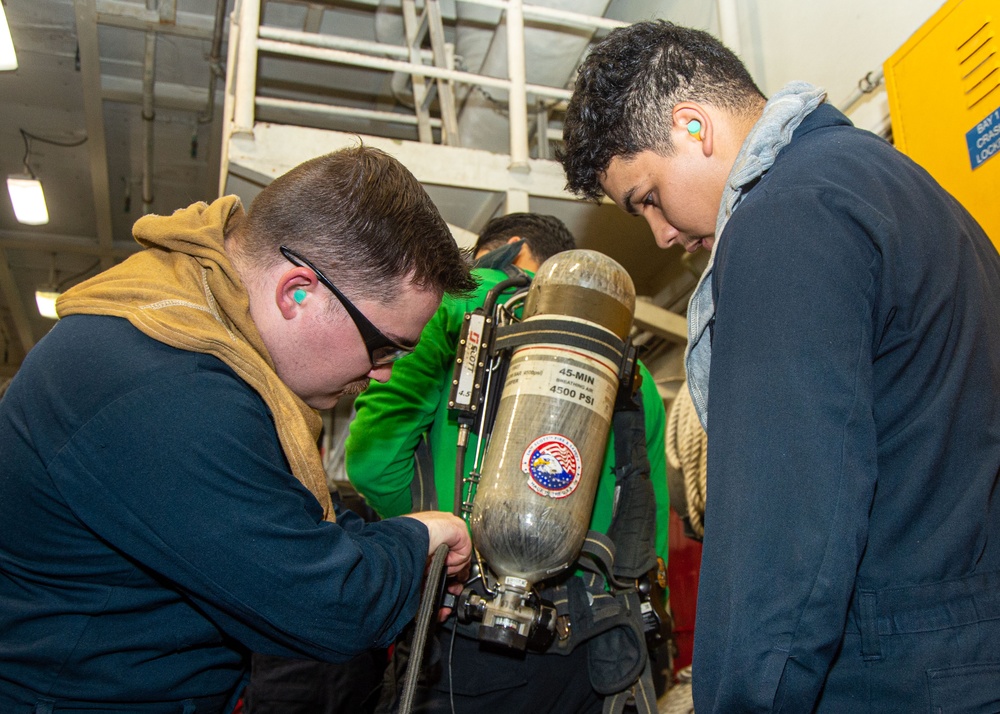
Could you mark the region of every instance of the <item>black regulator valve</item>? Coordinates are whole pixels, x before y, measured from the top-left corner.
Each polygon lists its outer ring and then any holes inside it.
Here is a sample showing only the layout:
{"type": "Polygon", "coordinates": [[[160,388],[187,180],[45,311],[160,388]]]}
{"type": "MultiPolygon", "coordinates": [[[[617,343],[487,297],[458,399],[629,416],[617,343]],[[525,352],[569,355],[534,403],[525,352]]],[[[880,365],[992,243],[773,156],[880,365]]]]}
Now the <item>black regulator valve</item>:
{"type": "Polygon", "coordinates": [[[482,642],[495,646],[522,651],[526,649],[542,652],[548,649],[555,637],[556,611],[552,604],[543,600],[533,591],[525,595],[519,600],[510,593],[492,597],[484,592],[479,581],[466,588],[459,597],[455,609],[458,620],[464,624],[479,622],[478,639],[482,642]],[[498,599],[504,602],[500,612],[494,612],[498,599]]]}

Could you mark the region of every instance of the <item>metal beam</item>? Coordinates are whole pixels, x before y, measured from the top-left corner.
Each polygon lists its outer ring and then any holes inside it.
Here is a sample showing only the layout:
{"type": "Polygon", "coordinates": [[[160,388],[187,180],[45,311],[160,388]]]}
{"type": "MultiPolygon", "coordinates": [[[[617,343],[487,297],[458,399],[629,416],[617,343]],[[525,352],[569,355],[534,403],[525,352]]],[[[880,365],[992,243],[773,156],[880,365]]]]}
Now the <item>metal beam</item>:
{"type": "MultiPolygon", "coordinates": [[[[434,64],[439,67],[454,69],[454,47],[445,42],[441,10],[439,0],[426,0],[425,5],[425,13],[428,18],[428,29],[433,50],[434,64]]],[[[450,80],[437,79],[436,83],[440,106],[441,118],[444,129],[442,142],[452,146],[460,146],[454,82],[450,80]]]]}
{"type": "Polygon", "coordinates": [[[212,16],[174,11],[175,22],[171,23],[163,22],[159,11],[147,9],[145,6],[118,0],[96,0],[96,22],[99,24],[133,30],[154,32],[198,39],[211,40],[213,29],[212,16]]]}
{"type": "Polygon", "coordinates": [[[676,344],[687,344],[687,318],[648,302],[642,301],[636,301],[634,319],[635,326],[646,331],[650,332],[676,344]]]}
{"type": "MultiPolygon", "coordinates": [[[[421,65],[420,48],[427,29],[427,13],[423,12],[418,16],[416,12],[415,0],[401,0],[406,38],[410,64],[421,65]]],[[[413,73],[411,77],[411,86],[419,140],[424,143],[433,143],[433,137],[430,125],[430,115],[424,99],[428,96],[428,84],[423,74],[413,73]]]]}
{"type": "MultiPolygon", "coordinates": [[[[49,253],[57,252],[99,256],[103,254],[104,249],[97,244],[93,238],[53,234],[32,233],[21,231],[0,231],[0,249],[13,250],[35,251],[49,253]]],[[[123,258],[142,249],[135,241],[113,243],[111,253],[114,258],[123,258]]]]}
{"type": "MultiPolygon", "coordinates": [[[[202,87],[157,81],[153,105],[158,108],[188,111],[202,111],[206,105],[208,98],[208,91],[202,87]]],[[[141,80],[115,76],[104,75],[101,79],[101,96],[104,100],[138,104],[143,102],[143,85],[141,80]]]]}
{"type": "Polygon", "coordinates": [[[319,33],[321,28],[325,8],[321,5],[314,3],[310,3],[307,7],[307,13],[303,25],[303,31],[309,33],[319,33]]]}
{"type": "MultiPolygon", "coordinates": [[[[177,13],[176,0],[158,0],[159,21],[163,24],[175,24],[177,20],[177,13]]],[[[147,8],[150,6],[147,2],[147,8]]]]}
{"type": "MultiPolygon", "coordinates": [[[[607,18],[587,15],[538,5],[524,4],[522,8],[524,17],[544,21],[555,21],[562,25],[587,29],[603,28],[611,30],[628,25],[628,23],[607,18]]],[[[464,3],[506,10],[510,8],[510,0],[456,0],[464,3]]]]}
{"type": "Polygon", "coordinates": [[[10,311],[22,347],[25,354],[29,352],[35,343],[33,332],[22,300],[12,273],[9,266],[6,251],[0,247],[0,285],[10,311]]]}
{"type": "MultiPolygon", "coordinates": [[[[274,41],[261,38],[254,46],[261,52],[312,59],[332,63],[383,70],[389,72],[400,72],[438,79],[452,80],[479,86],[510,90],[511,86],[510,80],[440,67],[416,64],[386,58],[369,56],[360,53],[274,41]]],[[[572,90],[532,84],[525,84],[526,92],[537,96],[561,100],[571,98],[572,90]]]]}
{"type": "Polygon", "coordinates": [[[235,102],[232,133],[252,133],[254,126],[254,101],[256,96],[258,64],[258,37],[261,9],[261,0],[240,0],[238,14],[234,13],[238,24],[238,43],[236,55],[234,86],[234,98],[235,102]]]}
{"type": "MultiPolygon", "coordinates": [[[[289,43],[332,49],[338,49],[362,54],[391,57],[403,60],[409,60],[410,54],[408,48],[400,45],[365,40],[335,35],[328,35],[262,25],[259,29],[259,38],[289,43]]],[[[433,53],[429,50],[419,50],[421,60],[434,61],[433,53]]]]}
{"type": "MultiPolygon", "coordinates": [[[[255,106],[259,109],[268,109],[275,110],[280,113],[267,116],[269,120],[285,123],[307,123],[303,121],[305,115],[315,115],[333,117],[346,117],[410,125],[417,125],[418,119],[415,115],[376,110],[371,110],[327,104],[258,96],[255,101],[255,106]]],[[[442,119],[428,118],[428,126],[436,128],[442,126],[442,119]]]]}
{"type": "Polygon", "coordinates": [[[525,213],[530,211],[530,204],[528,192],[520,189],[511,189],[507,191],[504,206],[505,214],[520,213],[525,213]]]}
{"type": "Polygon", "coordinates": [[[509,171],[510,156],[481,150],[446,146],[325,130],[274,124],[258,123],[253,128],[253,138],[234,134],[228,143],[228,162],[245,168],[239,170],[234,166],[229,170],[243,174],[249,169],[273,179],[301,163],[318,155],[357,145],[361,139],[365,145],[381,149],[400,160],[421,183],[505,194],[512,189],[524,191],[530,196],[575,201],[579,200],[565,190],[565,175],[559,162],[529,159],[530,172],[509,171]]]}
{"type": "Polygon", "coordinates": [[[93,193],[98,242],[101,249],[101,266],[104,270],[113,264],[111,253],[113,234],[107,163],[107,151],[101,94],[100,58],[97,27],[97,17],[95,0],[74,0],[80,61],[80,72],[83,85],[83,99],[92,188],[93,193]]]}
{"type": "Polygon", "coordinates": [[[493,193],[492,197],[483,202],[480,208],[473,217],[469,223],[469,228],[478,233],[480,232],[506,201],[506,193],[493,193]]]}
{"type": "Polygon", "coordinates": [[[214,195],[221,196],[225,194],[226,187],[229,170],[229,149],[233,132],[236,107],[235,95],[237,47],[241,44],[239,25],[234,11],[230,16],[229,23],[229,39],[227,49],[227,59],[225,67],[225,79],[223,93],[223,106],[222,115],[219,122],[222,136],[219,148],[219,168],[217,190],[214,195]]]}
{"type": "Polygon", "coordinates": [[[527,169],[528,149],[527,126],[527,102],[523,5],[521,0],[509,0],[505,14],[507,45],[507,62],[510,85],[508,96],[509,141],[512,169],[523,171],[527,169]]]}

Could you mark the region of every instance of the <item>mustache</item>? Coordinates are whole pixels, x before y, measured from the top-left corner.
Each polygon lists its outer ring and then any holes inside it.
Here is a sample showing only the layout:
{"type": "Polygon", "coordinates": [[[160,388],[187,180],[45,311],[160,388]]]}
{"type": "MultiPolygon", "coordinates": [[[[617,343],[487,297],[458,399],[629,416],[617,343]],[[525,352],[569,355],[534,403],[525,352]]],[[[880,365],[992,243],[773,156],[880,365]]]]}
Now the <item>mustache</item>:
{"type": "Polygon", "coordinates": [[[365,378],[363,379],[348,383],[343,389],[343,394],[355,396],[365,391],[368,387],[370,383],[370,378],[365,378]]]}

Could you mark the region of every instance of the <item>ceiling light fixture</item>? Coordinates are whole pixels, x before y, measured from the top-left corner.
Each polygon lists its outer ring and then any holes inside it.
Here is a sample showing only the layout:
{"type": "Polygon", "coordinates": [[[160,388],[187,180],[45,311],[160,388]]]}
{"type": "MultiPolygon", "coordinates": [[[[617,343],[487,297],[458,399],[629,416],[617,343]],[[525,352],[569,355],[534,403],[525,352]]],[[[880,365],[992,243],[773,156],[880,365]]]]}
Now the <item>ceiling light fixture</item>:
{"type": "Polygon", "coordinates": [[[42,225],[48,223],[49,218],[43,190],[40,182],[33,175],[12,175],[7,177],[7,186],[15,216],[20,223],[31,225],[42,225]]]}
{"type": "Polygon", "coordinates": [[[23,162],[25,174],[9,175],[7,179],[7,186],[15,216],[20,223],[31,225],[42,225],[50,222],[44,194],[41,183],[36,176],[29,163],[31,140],[62,147],[76,147],[86,142],[86,137],[70,142],[60,142],[36,136],[19,128],[25,147],[23,162]]]}
{"type": "Polygon", "coordinates": [[[99,258],[82,270],[57,281],[57,273],[55,264],[56,254],[52,252],[51,257],[49,278],[47,286],[36,288],[35,295],[36,303],[39,313],[44,317],[55,320],[60,319],[56,309],[56,302],[66,288],[74,284],[100,267],[101,260],[99,258]]]}
{"type": "Polygon", "coordinates": [[[18,66],[16,55],[5,12],[2,1],[0,4],[0,71],[16,70],[18,66]]]}
{"type": "Polygon", "coordinates": [[[59,319],[56,309],[56,301],[61,294],[60,292],[53,290],[46,290],[40,289],[35,292],[36,305],[41,316],[54,320],[59,319]]]}
{"type": "Polygon", "coordinates": [[[56,254],[52,252],[50,260],[50,267],[48,283],[45,287],[38,288],[35,292],[36,305],[40,315],[49,319],[57,320],[59,318],[56,308],[56,301],[61,294],[61,290],[56,281],[56,254]]]}

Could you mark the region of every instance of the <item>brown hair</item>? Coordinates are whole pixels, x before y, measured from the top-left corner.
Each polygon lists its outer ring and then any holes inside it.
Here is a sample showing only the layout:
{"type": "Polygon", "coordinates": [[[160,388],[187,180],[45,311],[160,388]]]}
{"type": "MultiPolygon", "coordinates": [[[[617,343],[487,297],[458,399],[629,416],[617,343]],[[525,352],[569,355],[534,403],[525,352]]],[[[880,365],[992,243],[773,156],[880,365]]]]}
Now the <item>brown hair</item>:
{"type": "Polygon", "coordinates": [[[254,269],[267,269],[284,259],[278,249],[283,244],[312,261],[335,282],[355,294],[370,298],[386,294],[404,277],[411,275],[416,285],[449,293],[463,294],[475,288],[465,256],[461,253],[440,213],[416,178],[397,160],[381,150],[360,145],[308,160],[274,180],[254,199],[239,230],[236,250],[254,269]]]}

